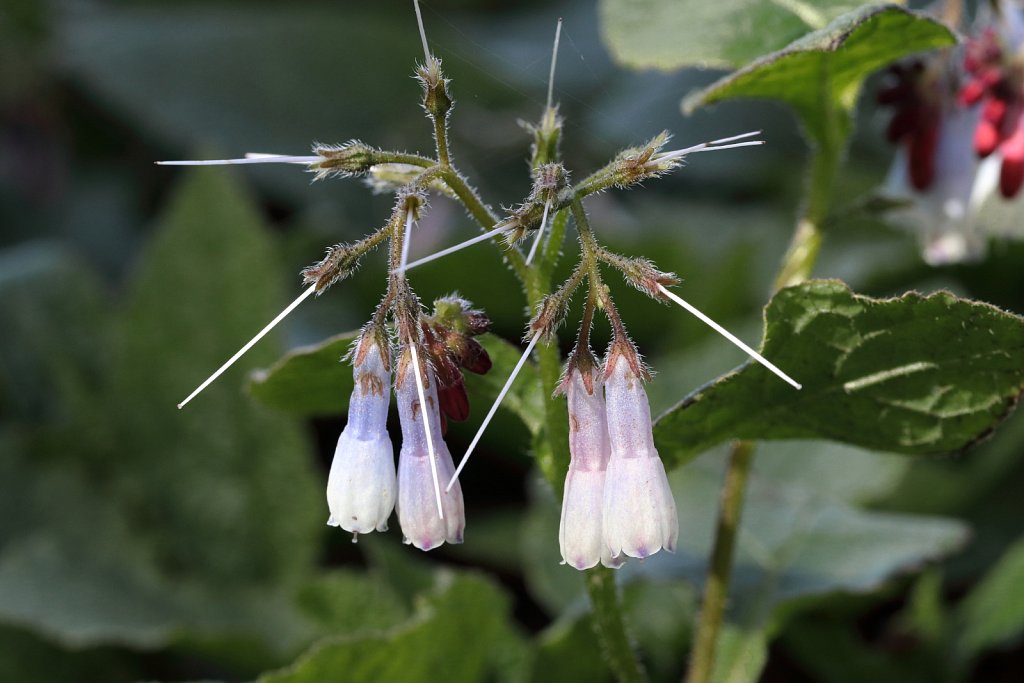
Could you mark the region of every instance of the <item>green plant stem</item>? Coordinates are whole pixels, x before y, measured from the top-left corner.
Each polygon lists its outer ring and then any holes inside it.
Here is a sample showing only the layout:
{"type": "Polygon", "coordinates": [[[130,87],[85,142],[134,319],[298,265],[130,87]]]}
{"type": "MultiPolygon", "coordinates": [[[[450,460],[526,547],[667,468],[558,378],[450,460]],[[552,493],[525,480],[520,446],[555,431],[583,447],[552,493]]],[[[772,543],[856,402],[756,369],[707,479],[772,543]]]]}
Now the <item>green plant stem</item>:
{"type": "Polygon", "coordinates": [[[434,135],[436,142],[436,147],[438,158],[440,165],[446,168],[451,168],[447,135],[446,121],[433,115],[434,131],[434,135]]]}
{"type": "MultiPolygon", "coordinates": [[[[592,607],[593,620],[606,662],[618,678],[625,683],[645,683],[648,679],[628,638],[612,570],[599,566],[585,572],[585,580],[592,607]]],[[[546,446],[537,449],[537,461],[543,475],[556,493],[560,493],[563,478],[568,466],[568,421],[561,403],[553,400],[545,400],[543,428],[536,440],[546,446]]],[[[551,291],[551,277],[555,258],[550,254],[561,249],[567,217],[558,226],[554,227],[536,267],[528,267],[522,254],[516,249],[503,250],[507,259],[524,289],[529,307],[533,311],[551,291]]],[[[440,176],[462,202],[483,230],[490,230],[499,220],[460,175],[451,167],[442,169],[440,176]]],[[[561,375],[561,357],[556,339],[550,342],[538,344],[535,349],[542,391],[549,392],[557,385],[561,375]]],[[[596,276],[600,284],[596,251],[598,247],[590,230],[582,204],[577,198],[571,204],[581,242],[582,258],[587,261],[584,271],[596,276]]]]}
{"type": "Polygon", "coordinates": [[[822,225],[828,213],[843,147],[844,140],[834,137],[824,141],[815,151],[812,159],[805,205],[774,285],[776,290],[802,282],[810,277],[822,244],[822,225]]]}
{"type": "MultiPolygon", "coordinates": [[[[698,617],[686,683],[709,683],[713,674],[717,641],[726,606],[733,559],[749,470],[752,466],[755,443],[748,441],[738,441],[733,444],[724,480],[712,554],[701,607],[698,617]]],[[[808,189],[803,211],[775,282],[775,290],[800,283],[809,277],[817,260],[822,242],[822,225],[827,215],[846,138],[837,125],[828,129],[834,131],[815,151],[811,165],[808,189]]]]}
{"type": "Polygon", "coordinates": [[[687,683],[705,683],[711,680],[718,637],[725,610],[735,548],[747,479],[754,453],[754,443],[749,441],[738,441],[732,445],[722,491],[709,572],[705,585],[701,609],[698,616],[694,647],[686,680],[687,683]]]}
{"type": "Polygon", "coordinates": [[[585,572],[585,584],[592,606],[592,620],[606,660],[614,674],[621,683],[643,683],[648,681],[648,676],[637,658],[624,624],[619,596],[614,577],[614,570],[599,565],[585,572]]]}

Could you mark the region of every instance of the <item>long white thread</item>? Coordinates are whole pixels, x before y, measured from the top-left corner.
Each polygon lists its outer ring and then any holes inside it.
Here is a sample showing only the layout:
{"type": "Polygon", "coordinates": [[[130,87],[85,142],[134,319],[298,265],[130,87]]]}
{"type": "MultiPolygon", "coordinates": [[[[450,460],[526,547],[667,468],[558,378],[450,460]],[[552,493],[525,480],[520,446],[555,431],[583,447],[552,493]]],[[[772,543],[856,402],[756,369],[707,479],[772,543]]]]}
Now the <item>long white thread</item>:
{"type": "Polygon", "coordinates": [[[259,332],[216,371],[194,390],[187,398],[176,406],[181,409],[191,400],[215,380],[245,353],[261,339],[293,310],[307,298],[316,292],[316,285],[314,284],[307,289],[259,332]]]}
{"type": "Polygon", "coordinates": [[[244,158],[228,159],[194,160],[169,160],[153,162],[157,165],[180,166],[203,166],[257,164],[280,163],[310,165],[322,161],[322,157],[314,156],[274,155],[269,154],[251,153],[244,158]]]}
{"type": "Polygon", "coordinates": [[[727,330],[693,306],[660,284],[658,284],[659,290],[673,301],[694,315],[741,349],[772,372],[798,390],[802,389],[802,385],[794,380],[772,363],[751,348],[727,330]]]}
{"type": "Polygon", "coordinates": [[[495,414],[498,407],[508,392],[517,376],[540,338],[541,332],[536,332],[495,400],[462,458],[446,488],[446,492],[451,489],[482,436],[484,431],[495,414]]]}
{"type": "Polygon", "coordinates": [[[437,259],[478,243],[487,240],[496,235],[508,229],[508,225],[502,225],[489,231],[442,250],[435,253],[409,263],[394,272],[399,272],[406,271],[437,259]]]}
{"type": "Polygon", "coordinates": [[[443,519],[443,511],[434,446],[430,429],[428,410],[431,410],[426,401],[424,386],[421,376],[416,343],[412,341],[410,348],[413,364],[413,368],[420,404],[420,414],[428,447],[429,459],[439,518],[443,519]]]}
{"type": "Polygon", "coordinates": [[[545,204],[542,220],[536,237],[531,247],[525,263],[528,267],[530,265],[537,251],[543,236],[549,212],[551,202],[550,198],[545,204]]]}

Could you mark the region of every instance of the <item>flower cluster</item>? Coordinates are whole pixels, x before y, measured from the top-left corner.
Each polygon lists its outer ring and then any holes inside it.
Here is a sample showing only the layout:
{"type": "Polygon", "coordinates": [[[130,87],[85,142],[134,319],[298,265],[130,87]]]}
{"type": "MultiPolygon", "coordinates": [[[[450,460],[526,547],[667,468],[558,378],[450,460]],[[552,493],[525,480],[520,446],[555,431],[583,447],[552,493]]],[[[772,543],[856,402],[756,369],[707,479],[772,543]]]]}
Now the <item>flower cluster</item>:
{"type": "Polygon", "coordinates": [[[670,290],[679,280],[645,258],[620,256],[602,246],[588,224],[583,198],[612,188],[630,188],[680,167],[689,154],[763,144],[752,132],[666,152],[668,132],[622,152],[574,186],[559,156],[562,122],[550,99],[538,125],[528,127],[534,136],[531,161],[533,188],[524,201],[501,218],[490,210],[453,164],[447,137],[447,123],[454,104],[439,60],[430,54],[421,26],[426,61],[415,70],[422,89],[422,107],[433,126],[435,157],[382,150],[354,140],[339,146],[315,145],[311,156],[253,155],[243,158],[174,164],[280,163],[304,165],[319,178],[363,176],[375,191],[393,191],[396,204],[383,226],[357,242],[329,247],[324,258],[301,272],[308,289],[178,406],[184,406],[301,302],[354,274],[363,256],[387,243],[389,269],[384,297],[352,348],[353,384],[347,423],[338,440],[327,485],[328,523],[357,535],[384,530],[394,509],[406,542],[424,550],[464,540],[465,510],[459,475],[516,376],[542,340],[551,367],[559,363],[553,335],[567,314],[570,297],[586,283],[587,296],[576,344],[559,390],[567,394],[570,426],[568,467],[559,540],[565,562],[577,568],[621,565],[627,557],[643,558],[676,545],[678,520],[665,469],[653,442],[651,415],[643,383],[648,377],[600,272],[603,265],[620,273],[629,285],[662,302],[673,301],[693,313],[799,390],[796,382],[670,290]],[[462,372],[487,373],[492,360],[476,337],[489,328],[488,316],[457,295],[438,299],[428,316],[408,281],[409,269],[486,239],[503,247],[507,264],[518,277],[536,313],[528,327],[528,344],[456,467],[444,438],[448,419],[463,420],[469,416],[469,400],[462,372]],[[430,191],[457,199],[477,221],[484,232],[470,240],[410,263],[408,259],[411,230],[426,208],[430,191]],[[550,295],[550,278],[571,215],[580,247],[578,263],[569,278],[550,295]],[[602,311],[612,327],[612,340],[602,370],[590,352],[589,335],[596,310],[602,311]],[[387,425],[393,376],[402,436],[397,471],[387,425]],[[535,237],[527,255],[516,245],[530,234],[535,237]],[[553,217],[551,229],[543,243],[549,217],[553,217]]]}
{"type": "Polygon", "coordinates": [[[889,216],[919,234],[925,260],[933,266],[982,258],[988,236],[1014,232],[1013,221],[1007,221],[994,196],[997,187],[1005,203],[1018,195],[1024,179],[1024,23],[1021,6],[1007,0],[999,0],[994,13],[982,12],[978,22],[980,27],[964,46],[939,51],[892,65],[887,74],[887,82],[878,94],[878,102],[894,110],[885,134],[899,149],[881,194],[896,203],[889,216]]]}
{"type": "Polygon", "coordinates": [[[663,549],[674,551],[678,533],[678,523],[674,501],[663,464],[653,443],[650,409],[642,381],[643,373],[632,347],[619,347],[609,352],[605,370],[601,372],[587,350],[569,369],[563,385],[567,398],[569,417],[569,442],[571,461],[565,482],[559,534],[560,549],[564,562],[578,569],[587,569],[599,563],[614,568],[621,566],[627,556],[643,559],[663,549]]]}
{"type": "Polygon", "coordinates": [[[403,438],[396,477],[393,448],[386,427],[391,389],[391,356],[386,339],[380,330],[369,326],[357,341],[352,356],[354,385],[349,405],[348,421],[338,440],[328,480],[327,497],[330,514],[328,524],[356,534],[387,530],[387,522],[397,503],[399,522],[406,542],[426,551],[445,543],[461,543],[465,521],[462,491],[457,481],[448,491],[440,492],[440,482],[449,482],[455,473],[452,457],[442,437],[441,414],[436,375],[430,368],[414,361],[411,349],[403,353],[399,362],[395,390],[403,438]],[[440,514],[435,503],[440,500],[440,514]],[[420,400],[420,388],[425,400],[420,400]]]}

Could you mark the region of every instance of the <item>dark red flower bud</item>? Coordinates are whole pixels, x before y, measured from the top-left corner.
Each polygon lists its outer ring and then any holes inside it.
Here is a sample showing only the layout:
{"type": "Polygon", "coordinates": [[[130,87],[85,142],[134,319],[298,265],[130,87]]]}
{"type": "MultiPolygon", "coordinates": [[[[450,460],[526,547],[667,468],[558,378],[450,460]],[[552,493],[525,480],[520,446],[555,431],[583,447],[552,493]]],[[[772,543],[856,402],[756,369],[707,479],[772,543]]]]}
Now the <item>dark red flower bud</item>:
{"type": "Polygon", "coordinates": [[[469,415],[469,403],[467,393],[462,379],[460,375],[456,384],[439,390],[438,396],[441,409],[443,414],[456,421],[463,421],[467,419],[469,415]]]}
{"type": "Polygon", "coordinates": [[[909,176],[915,189],[922,191],[931,186],[935,177],[935,153],[939,137],[939,131],[940,125],[938,120],[931,120],[921,129],[909,138],[908,152],[909,162],[909,176]]]}
{"type": "Polygon", "coordinates": [[[1007,199],[1013,198],[1019,192],[1024,181],[1024,126],[1018,126],[1016,131],[1002,146],[1003,159],[1000,176],[1000,192],[1007,199]]]}
{"type": "Polygon", "coordinates": [[[466,343],[459,358],[461,365],[466,369],[477,374],[486,374],[493,366],[486,349],[475,340],[467,337],[466,343]]]}

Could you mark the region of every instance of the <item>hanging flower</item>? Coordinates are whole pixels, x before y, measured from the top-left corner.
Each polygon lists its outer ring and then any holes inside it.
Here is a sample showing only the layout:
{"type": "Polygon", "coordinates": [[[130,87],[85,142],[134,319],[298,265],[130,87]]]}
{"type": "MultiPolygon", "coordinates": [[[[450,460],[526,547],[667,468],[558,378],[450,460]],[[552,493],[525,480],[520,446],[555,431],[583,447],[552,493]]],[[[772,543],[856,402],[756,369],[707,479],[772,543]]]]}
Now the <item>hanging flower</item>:
{"type": "Polygon", "coordinates": [[[570,464],[565,481],[559,532],[559,545],[564,562],[580,570],[594,567],[599,561],[606,566],[619,567],[624,559],[614,560],[605,541],[602,527],[605,480],[610,451],[606,410],[600,369],[592,361],[584,364],[572,363],[564,385],[568,403],[570,464]]]}
{"type": "Polygon", "coordinates": [[[641,380],[642,370],[635,351],[625,343],[611,348],[606,361],[605,397],[610,451],[603,500],[603,530],[605,541],[613,559],[623,554],[643,559],[663,549],[674,551],[678,534],[678,522],[674,500],[663,464],[654,445],[649,402],[641,380]]]}
{"type": "Polygon", "coordinates": [[[462,543],[465,523],[464,503],[460,483],[456,480],[447,488],[454,475],[454,466],[451,455],[441,435],[441,426],[436,380],[432,371],[427,370],[423,386],[425,401],[421,402],[414,373],[418,371],[418,365],[408,353],[401,364],[396,385],[396,395],[402,431],[402,443],[399,456],[397,509],[399,521],[405,541],[422,550],[429,550],[446,543],[462,543]]]}
{"type": "Polygon", "coordinates": [[[330,511],[329,525],[338,526],[355,534],[387,530],[387,521],[395,505],[397,487],[393,448],[386,427],[390,396],[390,355],[386,345],[371,327],[360,337],[353,355],[354,386],[349,405],[348,421],[338,440],[328,479],[327,498],[330,511]]]}

